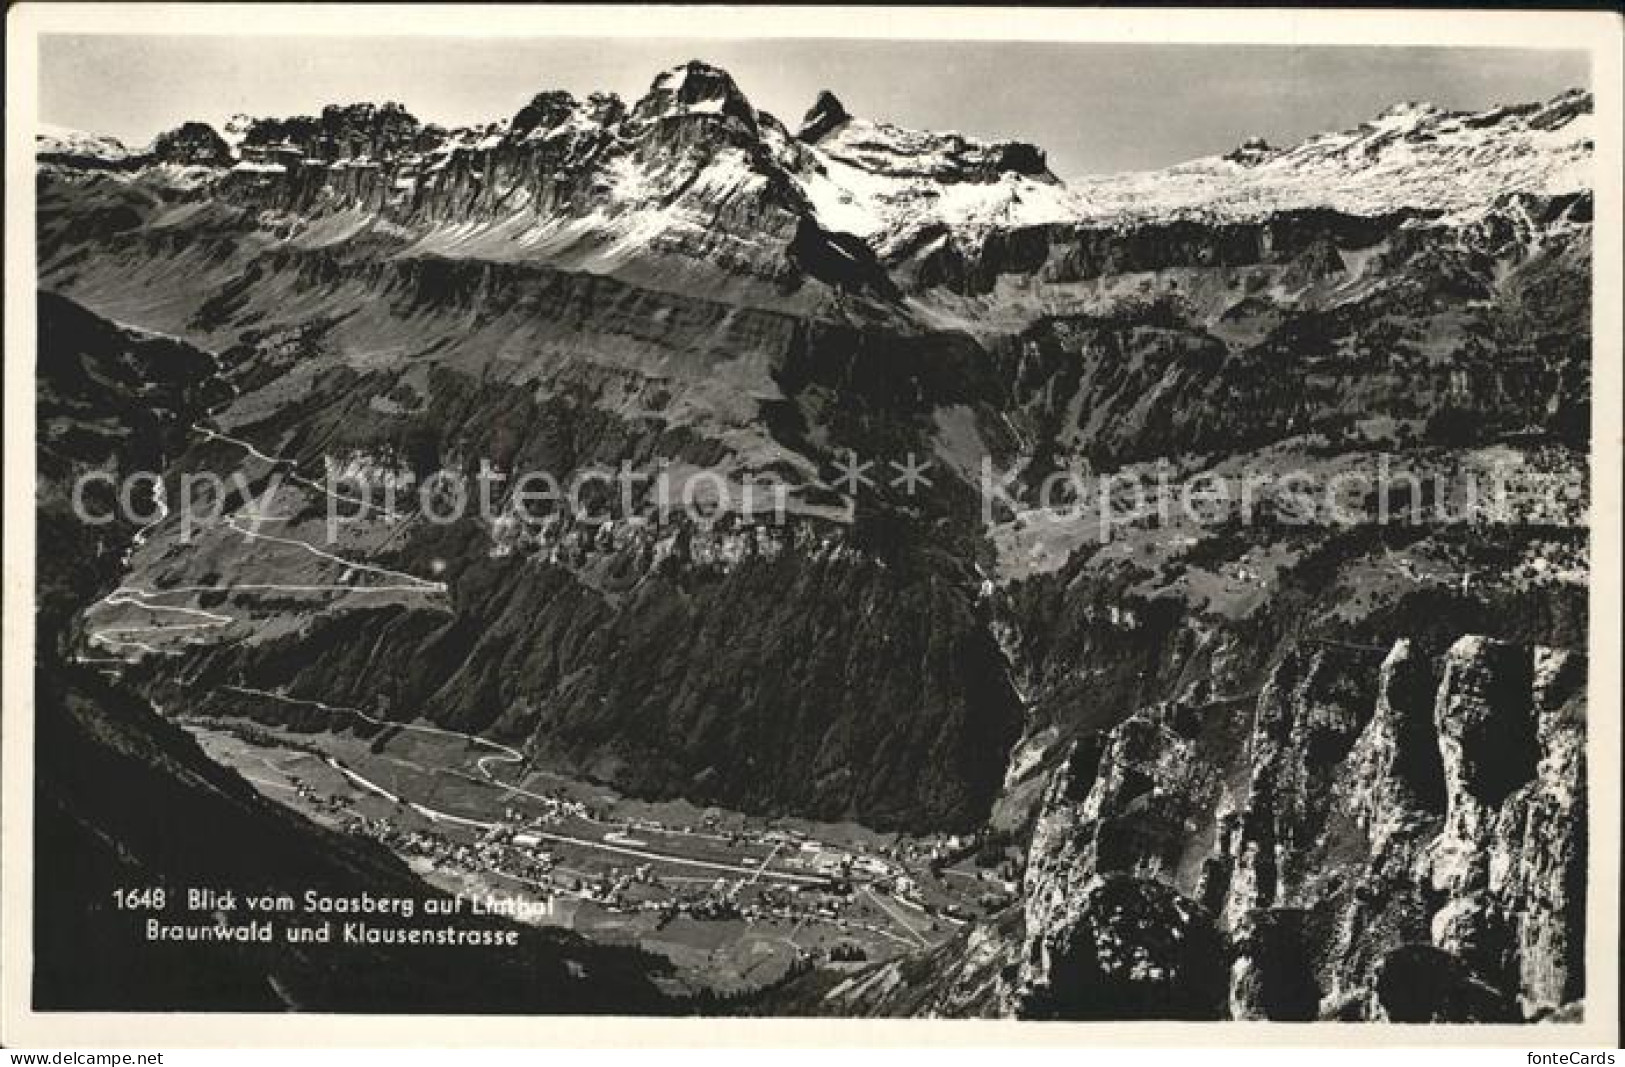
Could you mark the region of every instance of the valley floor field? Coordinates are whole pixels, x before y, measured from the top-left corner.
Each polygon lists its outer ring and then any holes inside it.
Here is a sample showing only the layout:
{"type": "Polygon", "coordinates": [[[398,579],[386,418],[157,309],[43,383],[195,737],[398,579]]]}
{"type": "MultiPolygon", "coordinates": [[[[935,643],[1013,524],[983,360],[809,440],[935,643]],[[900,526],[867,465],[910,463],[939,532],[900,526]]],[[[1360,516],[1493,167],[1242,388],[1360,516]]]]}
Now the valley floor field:
{"type": "Polygon", "coordinates": [[[299,733],[231,720],[186,720],[210,757],[238,771],[268,797],[329,826],[378,839],[440,888],[469,897],[517,901],[514,918],[563,927],[598,941],[634,945],[671,959],[678,988],[730,996],[750,993],[810,966],[842,969],[940,943],[967,919],[1008,902],[1014,887],[964,857],[964,842],[948,838],[902,839],[849,825],[765,820],[679,802],[650,804],[622,798],[608,789],[525,768],[520,753],[490,740],[416,724],[388,723],[360,715],[385,729],[369,738],[346,732],[299,733]]]}

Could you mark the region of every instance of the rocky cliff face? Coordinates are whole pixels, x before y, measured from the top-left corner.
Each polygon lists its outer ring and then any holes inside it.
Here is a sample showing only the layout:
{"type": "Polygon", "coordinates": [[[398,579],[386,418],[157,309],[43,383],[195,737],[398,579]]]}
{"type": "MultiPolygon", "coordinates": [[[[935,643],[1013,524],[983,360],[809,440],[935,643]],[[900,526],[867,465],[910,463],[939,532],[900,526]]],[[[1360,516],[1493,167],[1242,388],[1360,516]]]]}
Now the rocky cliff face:
{"type": "Polygon", "coordinates": [[[163,133],[155,140],[151,150],[152,157],[159,162],[185,166],[218,167],[229,165],[233,159],[230,146],[212,127],[202,123],[188,122],[173,130],[163,133]]]}
{"type": "Polygon", "coordinates": [[[1291,656],[1277,668],[1258,700],[1250,735],[1238,750],[1200,742],[1202,709],[1168,705],[1139,713],[1112,730],[1077,743],[1051,785],[1033,834],[1025,895],[1025,954],[1010,993],[1018,1012],[1048,1016],[1061,998],[1075,1017],[1116,1018],[1126,1010],[1101,992],[1110,981],[1162,1017],[1432,1021],[1513,1021],[1566,1010],[1583,992],[1584,794],[1584,660],[1570,653],[1467,636],[1436,660],[1402,639],[1388,653],[1327,647],[1291,656]]]}

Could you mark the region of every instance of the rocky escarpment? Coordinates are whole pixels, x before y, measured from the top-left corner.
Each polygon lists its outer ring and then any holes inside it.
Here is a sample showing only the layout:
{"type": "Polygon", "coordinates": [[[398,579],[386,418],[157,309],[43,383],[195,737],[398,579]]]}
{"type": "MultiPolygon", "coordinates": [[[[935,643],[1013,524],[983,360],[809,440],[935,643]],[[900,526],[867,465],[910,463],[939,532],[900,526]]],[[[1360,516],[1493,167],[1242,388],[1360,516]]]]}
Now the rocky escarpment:
{"type": "Polygon", "coordinates": [[[1010,993],[1019,1012],[1050,1016],[1059,998],[1072,1005],[1073,1017],[1114,1017],[1073,994],[1115,980],[1169,1017],[1426,1021],[1511,1021],[1568,1011],[1584,993],[1584,660],[1574,653],[1468,636],[1435,660],[1404,639],[1386,653],[1333,646],[1301,651],[1282,662],[1259,698],[1250,733],[1238,750],[1191,743],[1203,728],[1201,710],[1175,705],[1145,710],[1103,736],[1079,742],[1052,784],[1032,840],[1025,896],[1025,953],[1010,993]]]}
{"type": "Polygon", "coordinates": [[[1443,648],[1407,637],[1388,648],[1308,643],[1278,663],[1249,713],[1234,702],[1171,701],[1143,707],[1117,726],[1086,734],[1070,745],[1047,785],[1028,847],[1021,903],[965,929],[938,949],[870,968],[839,983],[802,982],[773,1000],[799,1012],[883,1015],[959,1015],[1091,1020],[1154,1019],[1283,1021],[1504,1022],[1575,1019],[1583,1015],[1586,840],[1584,749],[1585,660],[1573,652],[1466,635],[1443,648]]]}
{"type": "Polygon", "coordinates": [[[1433,889],[1450,899],[1433,920],[1434,941],[1503,988],[1513,989],[1524,1012],[1548,1010],[1583,996],[1586,863],[1584,689],[1587,675],[1583,658],[1562,650],[1536,649],[1532,659],[1525,650],[1472,640],[1451,649],[1438,716],[1447,790],[1446,828],[1425,855],[1433,889]],[[1532,706],[1522,698],[1525,683],[1533,690],[1532,706]]]}

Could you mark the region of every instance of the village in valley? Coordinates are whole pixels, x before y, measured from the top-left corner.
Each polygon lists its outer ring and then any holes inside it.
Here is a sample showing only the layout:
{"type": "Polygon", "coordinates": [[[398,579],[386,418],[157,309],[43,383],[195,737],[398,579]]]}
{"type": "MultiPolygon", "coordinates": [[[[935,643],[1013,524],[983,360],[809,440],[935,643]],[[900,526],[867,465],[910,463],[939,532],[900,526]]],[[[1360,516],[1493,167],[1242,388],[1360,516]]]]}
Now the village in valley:
{"type": "Polygon", "coordinates": [[[495,776],[466,740],[396,729],[369,738],[293,732],[235,720],[199,719],[188,724],[211,757],[234,766],[266,796],[335,829],[377,840],[432,883],[469,901],[475,909],[534,925],[565,927],[599,942],[635,946],[670,959],[673,987],[725,997],[743,997],[816,967],[846,969],[938,944],[961,926],[1008,907],[1018,897],[1021,857],[995,834],[896,836],[853,825],[767,819],[679,802],[652,804],[624,798],[605,788],[532,771],[495,776]]]}

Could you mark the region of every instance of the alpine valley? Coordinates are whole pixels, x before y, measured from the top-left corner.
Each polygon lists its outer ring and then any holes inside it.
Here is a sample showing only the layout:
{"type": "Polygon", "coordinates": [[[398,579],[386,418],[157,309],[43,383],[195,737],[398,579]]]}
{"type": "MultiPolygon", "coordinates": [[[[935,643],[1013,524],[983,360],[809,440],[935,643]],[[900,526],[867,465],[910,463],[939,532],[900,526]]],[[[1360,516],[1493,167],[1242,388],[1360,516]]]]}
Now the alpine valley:
{"type": "Polygon", "coordinates": [[[639,100],[544,91],[486,127],[444,130],[393,103],[329,106],[318,115],[185,123],[138,151],[97,135],[50,129],[37,137],[39,312],[38,865],[37,959],[109,958],[104,981],[38,972],[36,1006],[1499,1022],[1580,1019],[1584,1006],[1593,104],[1584,90],[1473,114],[1404,102],[1354,128],[1279,147],[1262,141],[1156,172],[1061,179],[1038,146],[898,128],[820,93],[797,127],[755,108],[727,72],[695,60],[659,74],[639,100]],[[147,945],[108,898],[110,884],[517,901],[479,922],[521,932],[521,950],[147,945]],[[623,471],[639,488],[625,499],[529,514],[499,482],[494,512],[432,522],[449,482],[483,468],[570,481],[588,471],[623,471]],[[674,514],[654,499],[658,479],[697,474],[725,502],[772,478],[782,506],[674,514]],[[1259,487],[1244,516],[1234,493],[1207,509],[1130,508],[1113,493],[1155,482],[1259,487]],[[1303,515],[1284,476],[1356,487],[1337,518],[1303,515]],[[116,480],[145,469],[129,518],[87,526],[72,498],[110,514],[116,480]],[[196,988],[177,977],[190,951],[231,977],[196,988]],[[185,494],[207,474],[236,479],[207,509],[185,494]]]}

